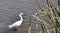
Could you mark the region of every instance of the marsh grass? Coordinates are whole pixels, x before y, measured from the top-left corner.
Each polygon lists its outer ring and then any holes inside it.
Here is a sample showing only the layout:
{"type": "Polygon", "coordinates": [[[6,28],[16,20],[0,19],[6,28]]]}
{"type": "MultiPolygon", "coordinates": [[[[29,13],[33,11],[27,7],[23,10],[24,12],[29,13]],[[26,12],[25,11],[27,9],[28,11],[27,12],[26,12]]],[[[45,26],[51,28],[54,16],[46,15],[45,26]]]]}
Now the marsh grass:
{"type": "MultiPolygon", "coordinates": [[[[42,20],[40,16],[40,19],[39,16],[33,15],[34,18],[38,21],[43,22],[44,25],[47,31],[43,31],[39,33],[47,33],[45,32],[50,33],[50,31],[53,31],[53,33],[60,33],[60,21],[58,21],[58,18],[60,18],[60,13],[58,12],[60,12],[55,5],[51,2],[48,1],[50,0],[46,0],[47,6],[48,10],[49,8],[50,14],[49,16],[48,12],[43,12],[41,11],[45,9],[42,9],[41,4],[40,6],[37,0],[36,1],[36,2],[38,6],[38,9],[41,10],[37,12],[43,13],[46,17],[46,14],[52,21],[54,25],[54,27],[53,28],[49,30],[46,25],[50,25],[48,23],[44,23],[46,22],[42,20]]],[[[58,8],[60,8],[60,0],[58,0],[58,8]]]]}
{"type": "Polygon", "coordinates": [[[31,17],[29,17],[29,21],[30,23],[29,24],[28,33],[31,33],[31,17]]]}

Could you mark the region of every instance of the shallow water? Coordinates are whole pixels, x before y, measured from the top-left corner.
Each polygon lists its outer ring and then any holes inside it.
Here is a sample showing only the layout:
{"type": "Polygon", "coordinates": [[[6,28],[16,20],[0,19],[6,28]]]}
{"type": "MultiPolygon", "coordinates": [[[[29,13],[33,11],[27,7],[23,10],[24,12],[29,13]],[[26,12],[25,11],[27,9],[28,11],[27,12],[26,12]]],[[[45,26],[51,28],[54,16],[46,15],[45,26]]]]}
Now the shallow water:
{"type": "MultiPolygon", "coordinates": [[[[8,27],[7,26],[11,24],[20,19],[18,16],[19,13],[23,12],[25,15],[23,15],[24,19],[24,21],[21,26],[20,28],[21,32],[22,33],[29,33],[27,32],[29,24],[27,23],[29,23],[28,18],[33,16],[30,15],[37,13],[35,12],[37,12],[36,8],[39,6],[35,3],[35,0],[0,0],[0,32],[2,33],[6,31],[6,32],[10,32],[8,31],[8,27]]],[[[34,22],[32,22],[31,27],[32,25],[32,33],[35,33],[40,31],[38,27],[37,30],[35,30],[33,29],[35,26],[36,25],[32,23],[36,23],[34,22]],[[34,32],[35,31],[37,32],[34,32]]],[[[46,2],[43,0],[40,0],[39,2],[41,6],[42,4],[44,8],[46,6],[46,2]]],[[[54,2],[58,0],[53,0],[54,2]]],[[[33,17],[32,19],[34,19],[33,17]]],[[[12,33],[11,31],[10,33],[12,33]]]]}

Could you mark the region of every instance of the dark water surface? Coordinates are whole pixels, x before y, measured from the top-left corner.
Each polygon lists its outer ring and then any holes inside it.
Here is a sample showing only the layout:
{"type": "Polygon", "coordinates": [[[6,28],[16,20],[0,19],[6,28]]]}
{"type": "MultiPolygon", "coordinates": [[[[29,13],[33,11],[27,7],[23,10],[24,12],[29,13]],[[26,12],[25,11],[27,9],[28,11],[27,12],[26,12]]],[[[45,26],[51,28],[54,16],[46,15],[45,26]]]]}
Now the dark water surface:
{"type": "MultiPolygon", "coordinates": [[[[0,33],[7,33],[8,32],[8,33],[13,33],[13,32],[8,31],[8,27],[7,26],[15,22],[16,21],[20,19],[18,16],[19,13],[23,12],[25,15],[23,16],[24,17],[24,21],[21,26],[20,29],[21,30],[20,33],[28,33],[27,29],[28,30],[28,26],[30,25],[28,23],[29,23],[28,18],[31,16],[31,14],[35,14],[36,13],[36,9],[38,7],[37,4],[35,3],[35,0],[0,0],[0,33]]],[[[35,23],[34,22],[36,22],[36,21],[33,21],[31,25],[32,26],[32,32],[31,33],[38,33],[41,30],[41,28],[39,29],[38,27],[36,31],[36,28],[34,28],[35,27],[35,23]],[[34,23],[34,24],[33,23],[34,23]]],[[[40,4],[40,5],[43,5],[44,8],[46,6],[46,2],[44,0],[38,0],[40,4]]],[[[57,0],[52,0],[53,2],[56,2],[57,0]]],[[[34,19],[33,17],[32,19],[34,19]]],[[[40,27],[41,27],[41,26],[40,27]]]]}

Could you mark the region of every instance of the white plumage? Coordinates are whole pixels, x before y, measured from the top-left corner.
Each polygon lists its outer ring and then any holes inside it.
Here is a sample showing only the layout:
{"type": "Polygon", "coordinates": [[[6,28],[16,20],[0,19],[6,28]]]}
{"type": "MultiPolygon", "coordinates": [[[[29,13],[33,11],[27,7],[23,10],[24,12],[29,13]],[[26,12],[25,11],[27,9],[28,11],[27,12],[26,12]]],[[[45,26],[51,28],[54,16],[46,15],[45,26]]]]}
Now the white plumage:
{"type": "Polygon", "coordinates": [[[23,21],[23,16],[22,18],[23,13],[20,13],[19,16],[21,19],[22,20],[17,21],[11,25],[7,26],[11,29],[12,28],[19,27],[23,21]]]}

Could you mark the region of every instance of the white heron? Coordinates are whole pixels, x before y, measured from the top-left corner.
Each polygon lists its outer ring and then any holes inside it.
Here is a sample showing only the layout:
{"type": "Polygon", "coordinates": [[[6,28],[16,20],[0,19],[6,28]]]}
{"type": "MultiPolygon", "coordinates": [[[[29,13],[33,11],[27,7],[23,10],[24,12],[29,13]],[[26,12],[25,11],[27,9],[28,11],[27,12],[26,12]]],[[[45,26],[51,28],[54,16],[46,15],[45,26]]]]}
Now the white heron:
{"type": "Polygon", "coordinates": [[[8,25],[8,26],[10,29],[18,27],[22,24],[23,20],[23,16],[22,18],[23,13],[20,13],[19,16],[21,19],[18,21],[17,21],[11,25],[8,25]]]}

